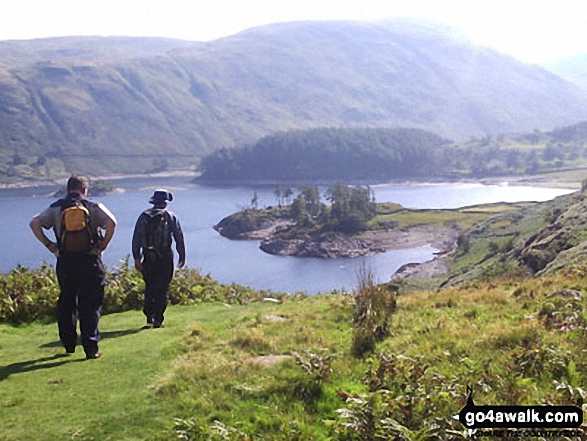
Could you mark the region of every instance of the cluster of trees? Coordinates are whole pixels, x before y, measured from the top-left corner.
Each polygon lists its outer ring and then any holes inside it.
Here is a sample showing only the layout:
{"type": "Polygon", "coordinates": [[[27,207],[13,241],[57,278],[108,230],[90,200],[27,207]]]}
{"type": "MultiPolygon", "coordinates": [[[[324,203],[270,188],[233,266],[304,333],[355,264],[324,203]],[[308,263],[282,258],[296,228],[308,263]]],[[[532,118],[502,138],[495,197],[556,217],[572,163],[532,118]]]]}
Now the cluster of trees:
{"type": "Polygon", "coordinates": [[[438,136],[420,129],[319,128],[303,131],[292,131],[280,133],[263,138],[253,145],[235,149],[221,149],[202,159],[202,179],[210,181],[256,181],[260,180],[279,181],[326,181],[378,179],[388,179],[396,177],[428,176],[443,168],[446,158],[439,154],[448,141],[438,136]]]}
{"type": "Polygon", "coordinates": [[[365,180],[380,181],[399,179],[426,179],[460,177],[478,178],[491,176],[532,174],[555,170],[565,167],[583,167],[587,162],[587,122],[548,133],[536,132],[514,138],[488,136],[457,144],[425,131],[417,129],[321,128],[303,131],[284,132],[263,138],[253,145],[234,149],[222,149],[204,158],[201,164],[203,170],[202,179],[209,181],[282,181],[329,182],[344,181],[349,182],[365,180]]]}
{"type": "MultiPolygon", "coordinates": [[[[276,185],[274,193],[280,207],[286,206],[289,216],[294,219],[297,225],[303,228],[317,228],[327,231],[338,231],[351,234],[367,229],[367,222],[376,215],[376,205],[374,196],[369,186],[350,186],[340,183],[329,185],[323,194],[328,203],[322,202],[322,196],[317,186],[311,185],[302,185],[297,195],[288,187],[276,185]]],[[[255,193],[251,202],[253,208],[257,208],[257,197],[255,193]]]]}
{"type": "Polygon", "coordinates": [[[572,141],[565,143],[554,139],[543,134],[536,134],[539,138],[538,142],[532,135],[522,137],[515,141],[515,145],[507,145],[496,140],[474,141],[462,146],[456,147],[453,154],[452,170],[473,177],[481,177],[507,175],[523,175],[540,173],[559,170],[565,167],[583,167],[587,162],[587,142],[578,142],[572,141]]]}

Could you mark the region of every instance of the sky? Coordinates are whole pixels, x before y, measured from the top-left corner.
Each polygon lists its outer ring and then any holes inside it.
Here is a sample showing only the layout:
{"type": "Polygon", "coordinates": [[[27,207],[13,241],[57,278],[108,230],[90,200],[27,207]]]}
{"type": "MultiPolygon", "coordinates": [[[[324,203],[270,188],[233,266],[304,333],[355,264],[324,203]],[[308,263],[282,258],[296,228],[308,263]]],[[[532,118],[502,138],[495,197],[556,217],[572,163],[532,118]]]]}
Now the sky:
{"type": "Polygon", "coordinates": [[[193,41],[207,41],[231,35],[245,29],[270,23],[312,20],[352,20],[369,21],[394,18],[407,18],[427,20],[454,27],[473,42],[513,56],[523,62],[541,64],[563,59],[579,53],[587,53],[587,1],[583,0],[326,0],[0,0],[0,40],[13,40],[67,36],[129,36],[178,38],[193,41]]]}

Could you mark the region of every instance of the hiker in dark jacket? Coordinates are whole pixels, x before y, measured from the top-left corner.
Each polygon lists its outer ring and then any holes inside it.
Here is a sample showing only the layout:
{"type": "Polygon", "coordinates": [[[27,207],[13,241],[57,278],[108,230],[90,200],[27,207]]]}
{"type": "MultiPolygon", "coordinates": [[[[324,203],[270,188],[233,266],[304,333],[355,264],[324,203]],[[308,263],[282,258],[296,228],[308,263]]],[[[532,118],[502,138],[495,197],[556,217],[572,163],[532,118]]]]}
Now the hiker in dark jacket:
{"type": "Polygon", "coordinates": [[[132,242],[132,252],[136,269],[142,273],[145,284],[144,307],[143,311],[147,319],[147,323],[156,328],[163,327],[164,315],[168,302],[168,289],[174,274],[174,256],[172,248],[172,237],[175,241],[176,249],[179,256],[178,267],[182,268],[185,264],[185,248],[184,239],[180,223],[175,214],[167,210],[167,202],[173,200],[173,195],[166,190],[160,189],[155,191],[150,201],[153,207],[144,211],[139,217],[135,226],[132,242]]]}
{"type": "Polygon", "coordinates": [[[116,219],[104,205],[87,199],[89,186],[88,179],[82,176],[72,175],[67,182],[67,196],[57,201],[30,221],[30,226],[36,238],[51,252],[57,256],[56,272],[60,288],[60,294],[57,306],[59,335],[67,353],[75,353],[77,338],[77,320],[79,316],[82,345],[88,359],[98,358],[102,355],[98,347],[100,336],[98,325],[101,307],[104,299],[105,273],[100,254],[105,250],[113,236],[116,225],[116,219]],[[50,228],[54,231],[55,241],[48,238],[43,231],[50,228]]]}

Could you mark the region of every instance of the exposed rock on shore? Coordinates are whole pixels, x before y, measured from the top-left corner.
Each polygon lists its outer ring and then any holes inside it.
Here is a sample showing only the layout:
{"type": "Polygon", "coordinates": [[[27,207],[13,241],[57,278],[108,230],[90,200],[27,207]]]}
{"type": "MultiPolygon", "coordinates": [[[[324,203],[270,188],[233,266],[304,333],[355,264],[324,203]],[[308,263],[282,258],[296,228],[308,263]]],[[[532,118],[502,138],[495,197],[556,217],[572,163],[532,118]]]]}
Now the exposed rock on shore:
{"type": "Polygon", "coordinates": [[[319,235],[307,235],[301,238],[286,239],[276,235],[271,235],[263,240],[260,245],[261,249],[269,254],[305,257],[332,258],[351,257],[358,257],[385,251],[383,247],[379,246],[375,241],[369,240],[354,236],[349,236],[339,233],[330,233],[319,235]]]}
{"type": "MultiPolygon", "coordinates": [[[[345,258],[371,255],[392,250],[430,246],[440,250],[443,256],[456,248],[456,242],[459,232],[458,228],[444,228],[433,226],[420,226],[407,229],[401,229],[397,228],[385,230],[369,231],[356,235],[348,235],[334,232],[299,235],[292,238],[279,234],[294,223],[288,218],[269,219],[242,217],[227,217],[214,227],[222,236],[233,239],[260,240],[260,249],[270,254],[303,257],[332,258],[345,258]]],[[[438,262],[428,268],[428,272],[446,271],[450,266],[448,260],[443,258],[442,263],[438,262]]],[[[411,265],[399,270],[406,276],[415,270],[411,265]]]]}
{"type": "Polygon", "coordinates": [[[216,225],[213,228],[224,237],[237,240],[264,240],[274,236],[275,234],[294,223],[292,220],[285,218],[252,218],[244,215],[242,216],[230,216],[223,219],[216,225]]]}

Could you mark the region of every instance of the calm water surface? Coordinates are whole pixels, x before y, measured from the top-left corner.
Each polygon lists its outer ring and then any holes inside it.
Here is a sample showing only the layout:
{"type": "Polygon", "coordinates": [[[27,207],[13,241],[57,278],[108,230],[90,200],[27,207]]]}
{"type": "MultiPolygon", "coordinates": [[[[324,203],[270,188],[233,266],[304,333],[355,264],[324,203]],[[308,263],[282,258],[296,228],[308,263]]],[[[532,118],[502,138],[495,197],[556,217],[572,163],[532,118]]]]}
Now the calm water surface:
{"type": "MultiPolygon", "coordinates": [[[[412,262],[422,262],[432,259],[436,250],[430,247],[393,251],[363,258],[343,259],[326,259],[274,256],[261,252],[256,241],[233,241],[222,237],[211,227],[224,217],[250,204],[254,190],[258,195],[261,205],[275,205],[273,186],[217,188],[191,183],[188,178],[159,178],[150,180],[134,179],[115,181],[117,186],[124,188],[126,192],[96,198],[107,206],[117,217],[118,227],[114,238],[104,256],[105,263],[112,267],[130,254],[130,244],[135,222],[141,211],[151,206],[148,202],[155,188],[166,187],[174,193],[175,199],[169,206],[180,218],[186,239],[188,266],[197,269],[223,283],[235,282],[261,289],[290,292],[305,291],[310,294],[342,288],[353,289],[357,283],[357,275],[362,265],[372,269],[378,282],[386,282],[401,265],[412,262]]],[[[390,185],[373,186],[377,202],[396,202],[411,208],[452,208],[490,202],[545,201],[573,190],[472,184],[390,185]]],[[[0,201],[5,208],[0,213],[3,233],[0,237],[0,271],[7,272],[19,264],[36,269],[44,260],[52,265],[54,258],[33,236],[28,226],[31,217],[48,206],[55,198],[49,196],[53,188],[0,191],[0,201]]]]}

